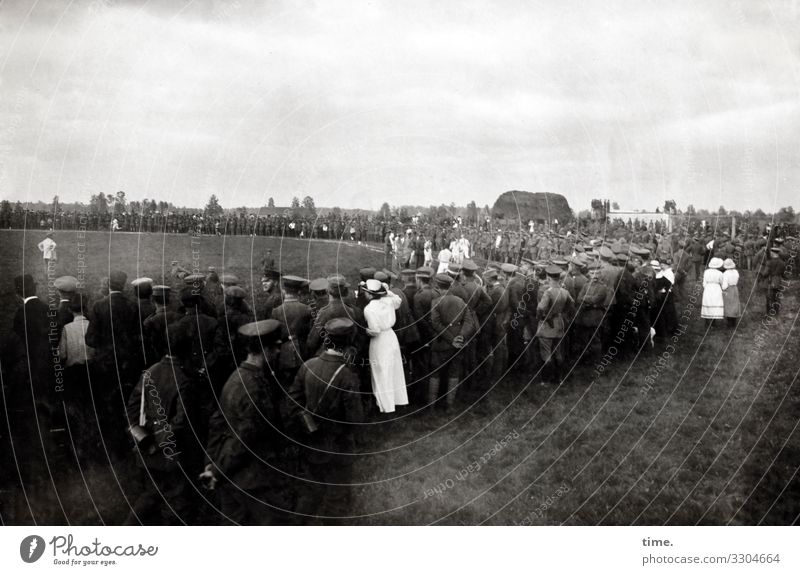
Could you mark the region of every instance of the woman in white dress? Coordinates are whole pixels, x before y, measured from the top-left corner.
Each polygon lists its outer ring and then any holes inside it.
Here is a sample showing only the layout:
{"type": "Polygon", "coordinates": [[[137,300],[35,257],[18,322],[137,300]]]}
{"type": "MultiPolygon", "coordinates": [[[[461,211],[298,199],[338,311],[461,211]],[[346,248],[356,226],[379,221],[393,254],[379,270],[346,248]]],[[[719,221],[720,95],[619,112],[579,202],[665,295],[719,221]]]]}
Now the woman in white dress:
{"type": "Polygon", "coordinates": [[[728,323],[729,327],[735,328],[739,319],[742,314],[739,293],[738,289],[739,273],[736,269],[735,262],[729,258],[723,262],[723,269],[724,267],[722,288],[723,292],[724,312],[724,316],[728,323]]]}
{"type": "Polygon", "coordinates": [[[369,352],[372,386],[381,413],[393,413],[397,405],[408,405],[408,399],[400,346],[393,328],[396,318],[395,312],[401,305],[400,297],[388,290],[388,286],[374,279],[368,279],[362,289],[369,300],[364,310],[364,314],[367,325],[367,333],[371,338],[369,352]]]}
{"type": "Polygon", "coordinates": [[[723,280],[723,274],[720,268],[723,266],[723,261],[717,257],[712,257],[703,276],[703,291],[701,317],[705,319],[710,326],[714,319],[724,319],[724,305],[722,288],[723,280]]]}

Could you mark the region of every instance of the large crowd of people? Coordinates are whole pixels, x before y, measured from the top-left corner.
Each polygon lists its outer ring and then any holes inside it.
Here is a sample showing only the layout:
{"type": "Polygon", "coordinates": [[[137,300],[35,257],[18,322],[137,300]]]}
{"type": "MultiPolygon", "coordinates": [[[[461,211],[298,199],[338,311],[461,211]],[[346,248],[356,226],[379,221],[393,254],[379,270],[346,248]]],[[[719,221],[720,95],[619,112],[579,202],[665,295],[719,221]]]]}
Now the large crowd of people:
{"type": "Polygon", "coordinates": [[[739,270],[748,272],[763,285],[766,313],[777,314],[788,275],[796,275],[796,237],[771,230],[730,235],[702,229],[676,232],[622,224],[594,230],[531,228],[501,233],[485,227],[387,226],[384,232],[385,267],[358,269],[359,282],[352,285],[339,269],[312,279],[283,274],[265,256],[258,294],[247,291],[233,274],[189,273],[176,262],[164,277],[129,279],[123,270],[113,271],[94,294],[70,275],[55,277],[57,244],[51,231],[39,246],[44,260],[43,276],[58,293],[45,302],[33,273],[14,278],[19,304],[14,320],[14,361],[3,363],[6,406],[22,485],[41,476],[53,451],[65,446],[49,440],[45,430],[66,430],[78,459],[98,456],[124,457],[132,446],[143,473],[142,488],[127,520],[131,523],[195,522],[211,497],[224,518],[237,523],[271,524],[328,522],[350,515],[350,490],[359,424],[412,413],[424,417],[436,410],[452,413],[464,396],[517,374],[546,386],[559,385],[575,365],[598,366],[610,349],[617,358],[648,353],[680,330],[679,304],[702,292],[701,318],[735,327],[743,313],[738,293],[739,270]]]}

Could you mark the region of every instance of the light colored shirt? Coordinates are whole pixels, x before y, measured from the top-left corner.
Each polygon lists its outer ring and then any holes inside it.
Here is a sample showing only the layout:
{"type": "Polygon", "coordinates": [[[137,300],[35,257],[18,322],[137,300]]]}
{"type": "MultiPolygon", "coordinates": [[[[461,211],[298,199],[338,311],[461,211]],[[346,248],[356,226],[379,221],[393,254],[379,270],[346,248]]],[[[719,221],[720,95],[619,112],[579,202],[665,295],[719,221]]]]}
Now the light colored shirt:
{"type": "Polygon", "coordinates": [[[44,259],[49,259],[56,260],[57,258],[56,249],[57,245],[55,241],[50,238],[46,238],[38,244],[38,247],[42,253],[44,259]]]}
{"type": "Polygon", "coordinates": [[[76,316],[72,321],[64,326],[59,344],[59,355],[67,367],[79,364],[84,365],[95,356],[95,349],[85,344],[85,335],[88,328],[89,322],[84,316],[76,316]]]}

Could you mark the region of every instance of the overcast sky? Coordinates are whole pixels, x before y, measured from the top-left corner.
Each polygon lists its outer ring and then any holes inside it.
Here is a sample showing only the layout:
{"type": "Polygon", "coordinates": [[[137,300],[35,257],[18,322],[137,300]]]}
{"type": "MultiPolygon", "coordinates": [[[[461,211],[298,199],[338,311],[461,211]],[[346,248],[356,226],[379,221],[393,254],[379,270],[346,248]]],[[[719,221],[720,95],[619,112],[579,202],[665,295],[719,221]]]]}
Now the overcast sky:
{"type": "Polygon", "coordinates": [[[563,193],[577,212],[596,197],[619,202],[623,209],[653,209],[674,198],[680,207],[776,210],[787,204],[800,208],[800,7],[797,0],[650,2],[641,0],[588,2],[482,1],[266,2],[197,0],[192,2],[58,1],[0,1],[0,199],[87,201],[92,193],[124,190],[130,199],[154,198],[200,207],[215,192],[224,207],[265,205],[271,195],[279,206],[310,194],[319,206],[378,208],[384,200],[392,204],[492,204],[501,192],[512,189],[563,193]]]}

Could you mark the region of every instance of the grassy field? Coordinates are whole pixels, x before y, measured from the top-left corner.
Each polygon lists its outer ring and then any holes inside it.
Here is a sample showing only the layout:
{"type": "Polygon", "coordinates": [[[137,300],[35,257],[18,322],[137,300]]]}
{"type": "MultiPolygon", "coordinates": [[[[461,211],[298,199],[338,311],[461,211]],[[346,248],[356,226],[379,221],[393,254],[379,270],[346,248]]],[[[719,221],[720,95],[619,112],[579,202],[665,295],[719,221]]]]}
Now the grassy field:
{"type": "MultiPolygon", "coordinates": [[[[764,295],[746,274],[740,287],[746,314],[736,331],[717,325],[708,330],[699,316],[700,299],[690,300],[694,283],[676,307],[687,328],[670,349],[663,344],[636,357],[613,357],[610,368],[597,377],[593,366],[576,366],[561,387],[541,387],[530,369],[521,366],[499,381],[473,381],[462,393],[455,413],[399,411],[394,418],[370,422],[361,432],[361,454],[357,459],[353,523],[366,524],[770,524],[796,523],[800,514],[798,356],[800,349],[797,280],[789,282],[778,321],[764,325],[764,295]]],[[[201,270],[210,265],[238,274],[248,286],[256,282],[261,256],[269,248],[283,272],[312,277],[338,271],[353,279],[358,266],[381,264],[383,254],[348,244],[241,237],[230,239],[175,236],[97,233],[85,238],[86,283],[93,289],[111,268],[158,278],[175,258],[186,268],[192,267],[194,249],[199,249],[201,270]]],[[[65,500],[73,502],[72,523],[118,523],[127,511],[126,498],[137,489],[130,468],[124,463],[113,470],[108,467],[88,469],[64,489],[65,500]]],[[[7,331],[13,310],[12,278],[24,268],[42,276],[37,244],[42,235],[0,231],[0,336],[7,331]]],[[[55,239],[59,243],[60,273],[72,272],[79,253],[76,233],[60,232],[55,239]]]]}

